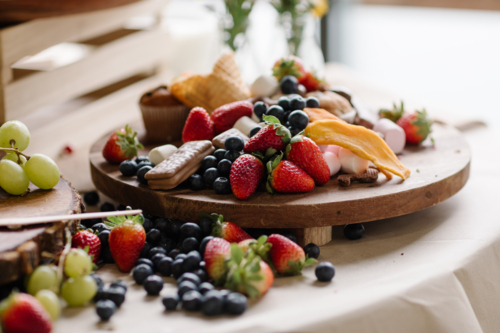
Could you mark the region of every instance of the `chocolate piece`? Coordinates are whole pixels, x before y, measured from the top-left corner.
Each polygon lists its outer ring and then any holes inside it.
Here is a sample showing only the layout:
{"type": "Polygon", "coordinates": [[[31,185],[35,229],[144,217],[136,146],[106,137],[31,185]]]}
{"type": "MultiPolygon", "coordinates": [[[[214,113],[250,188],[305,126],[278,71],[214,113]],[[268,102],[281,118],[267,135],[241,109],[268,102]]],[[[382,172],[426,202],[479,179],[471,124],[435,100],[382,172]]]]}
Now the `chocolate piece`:
{"type": "Polygon", "coordinates": [[[378,177],[379,170],[376,168],[370,166],[364,173],[360,174],[344,174],[337,176],[337,180],[340,186],[346,187],[350,186],[352,181],[357,181],[363,183],[372,183],[377,181],[378,177]]]}
{"type": "Polygon", "coordinates": [[[241,138],[242,138],[245,143],[249,141],[249,138],[244,134],[236,128],[232,128],[222,133],[217,136],[212,140],[212,144],[217,148],[224,149],[224,144],[226,139],[232,136],[237,136],[241,138]]]}

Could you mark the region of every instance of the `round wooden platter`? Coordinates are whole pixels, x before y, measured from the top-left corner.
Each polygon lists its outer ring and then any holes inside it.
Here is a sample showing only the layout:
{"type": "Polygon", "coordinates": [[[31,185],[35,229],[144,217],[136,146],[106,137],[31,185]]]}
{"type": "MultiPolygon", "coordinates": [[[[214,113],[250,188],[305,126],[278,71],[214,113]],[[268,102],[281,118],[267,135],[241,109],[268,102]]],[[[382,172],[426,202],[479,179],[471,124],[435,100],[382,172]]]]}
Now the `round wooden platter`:
{"type": "MultiPolygon", "coordinates": [[[[63,221],[49,224],[28,226],[18,229],[0,228],[0,273],[0,284],[13,281],[30,272],[41,262],[43,252],[56,255],[61,251],[65,243],[65,226],[69,226],[73,233],[76,229],[78,221],[66,222],[63,221]]],[[[58,184],[51,190],[47,191],[39,189],[31,184],[29,193],[23,196],[11,196],[0,188],[0,215],[2,219],[11,217],[11,218],[74,214],[84,212],[84,207],[79,194],[67,180],[61,178],[58,184]]]]}
{"type": "MultiPolygon", "coordinates": [[[[155,191],[137,181],[136,177],[123,177],[116,166],[106,162],[102,156],[101,151],[109,135],[102,138],[92,146],[90,156],[91,170],[93,182],[98,189],[108,196],[123,204],[143,209],[155,215],[180,219],[184,221],[198,221],[200,212],[223,214],[226,221],[232,221],[243,227],[252,228],[322,229],[322,227],[372,221],[408,214],[434,205],[447,199],[459,191],[468,180],[471,156],[470,148],[460,132],[450,126],[435,124],[432,135],[435,141],[435,146],[413,147],[406,148],[400,158],[401,162],[412,171],[411,176],[405,181],[396,176],[391,180],[387,180],[381,173],[377,182],[369,184],[354,183],[349,187],[340,187],[334,177],[324,186],[315,188],[312,192],[301,194],[270,194],[262,187],[248,199],[243,201],[237,199],[232,195],[217,195],[210,189],[194,192],[187,188],[178,188],[167,191],[155,191]]],[[[139,155],[146,155],[154,146],[147,146],[139,155]]],[[[325,243],[327,237],[320,243],[325,243]]]]}

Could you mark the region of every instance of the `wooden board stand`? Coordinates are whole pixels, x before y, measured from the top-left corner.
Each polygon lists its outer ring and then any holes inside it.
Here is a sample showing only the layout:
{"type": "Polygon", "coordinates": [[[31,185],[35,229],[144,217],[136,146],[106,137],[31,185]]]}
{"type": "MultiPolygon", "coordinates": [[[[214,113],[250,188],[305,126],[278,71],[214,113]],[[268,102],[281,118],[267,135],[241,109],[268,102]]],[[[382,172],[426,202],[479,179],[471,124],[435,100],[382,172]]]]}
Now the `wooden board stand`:
{"type": "MultiPolygon", "coordinates": [[[[468,144],[457,130],[450,126],[435,124],[432,136],[436,141],[435,147],[407,147],[400,157],[401,162],[412,171],[411,177],[404,181],[397,177],[389,181],[381,174],[376,183],[366,184],[355,183],[347,188],[338,186],[336,179],[308,193],[289,195],[282,194],[270,195],[262,187],[247,200],[238,200],[232,195],[217,195],[210,189],[194,192],[187,188],[180,187],[167,191],[155,191],[137,181],[136,177],[123,177],[116,166],[106,162],[102,156],[102,149],[109,135],[105,136],[92,147],[90,157],[92,179],[97,189],[120,203],[145,210],[155,215],[187,221],[198,221],[200,212],[210,213],[214,212],[224,215],[226,221],[231,221],[245,228],[275,228],[286,229],[294,233],[302,245],[312,242],[321,245],[331,240],[331,226],[373,221],[408,214],[434,205],[447,199],[456,193],[464,186],[468,179],[471,155],[468,144]]],[[[139,153],[145,156],[153,146],[146,145],[146,149],[139,153]]]]}

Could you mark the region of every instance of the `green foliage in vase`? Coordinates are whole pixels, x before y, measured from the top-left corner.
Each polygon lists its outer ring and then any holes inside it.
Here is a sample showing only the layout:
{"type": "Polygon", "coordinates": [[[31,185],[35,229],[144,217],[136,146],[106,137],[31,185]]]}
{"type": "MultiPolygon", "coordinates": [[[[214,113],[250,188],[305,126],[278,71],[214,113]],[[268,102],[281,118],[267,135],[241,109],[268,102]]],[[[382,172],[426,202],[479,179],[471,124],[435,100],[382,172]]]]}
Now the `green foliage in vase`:
{"type": "Polygon", "coordinates": [[[226,39],[226,43],[232,48],[230,49],[236,50],[237,46],[235,42],[236,37],[240,34],[245,33],[248,26],[248,18],[253,7],[255,0],[225,0],[226,10],[227,14],[231,17],[231,22],[227,22],[224,27],[227,36],[226,39]]]}

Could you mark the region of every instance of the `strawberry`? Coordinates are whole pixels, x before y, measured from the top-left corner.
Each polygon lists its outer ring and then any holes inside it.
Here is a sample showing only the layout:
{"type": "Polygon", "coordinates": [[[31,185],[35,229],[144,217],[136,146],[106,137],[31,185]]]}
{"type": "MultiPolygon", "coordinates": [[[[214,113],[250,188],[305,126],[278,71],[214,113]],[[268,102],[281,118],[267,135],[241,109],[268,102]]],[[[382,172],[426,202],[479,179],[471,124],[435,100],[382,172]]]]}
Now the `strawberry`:
{"type": "Polygon", "coordinates": [[[297,193],[310,192],[314,187],[314,180],[303,170],[291,161],[281,161],[282,154],[277,156],[272,160],[267,163],[268,175],[268,180],[266,186],[268,192],[273,193],[274,191],[286,193],[297,193]]]}
{"type": "Polygon", "coordinates": [[[109,222],[105,223],[113,227],[109,235],[109,243],[111,254],[119,269],[124,272],[130,272],[140,255],[145,243],[146,238],[146,234],[142,224],[144,222],[144,218],[141,214],[133,217],[129,216],[108,217],[109,222]]]}
{"type": "Polygon", "coordinates": [[[253,110],[253,104],[247,101],[239,101],[227,104],[226,104],[214,110],[211,114],[211,118],[214,124],[215,131],[216,135],[221,133],[232,128],[238,119],[244,116],[251,118],[253,110]]]}
{"type": "Polygon", "coordinates": [[[208,113],[204,108],[200,107],[194,107],[190,112],[184,126],[182,134],[182,141],[185,143],[190,141],[207,140],[212,140],[214,137],[214,129],[212,121],[208,113]]]}
{"type": "Polygon", "coordinates": [[[272,262],[277,272],[281,274],[291,275],[295,275],[300,273],[304,267],[312,264],[317,261],[313,258],[306,258],[304,251],[300,246],[286,237],[278,234],[271,234],[266,241],[272,245],[270,250],[270,254],[272,262]]]}
{"type": "Polygon", "coordinates": [[[220,285],[225,282],[226,272],[226,268],[225,264],[226,258],[230,257],[230,243],[224,239],[216,237],[209,241],[206,246],[204,256],[205,268],[209,277],[215,281],[215,284],[220,285]]]}
{"type": "Polygon", "coordinates": [[[212,236],[222,238],[227,241],[231,243],[237,243],[246,239],[252,239],[252,237],[248,234],[245,231],[235,224],[231,222],[223,222],[223,216],[214,213],[210,215],[204,214],[200,214],[204,217],[210,218],[214,222],[212,230],[212,236]]]}
{"type": "Polygon", "coordinates": [[[405,111],[404,108],[404,104],[402,100],[399,109],[398,107],[394,102],[393,104],[393,108],[392,110],[386,109],[380,109],[379,112],[379,117],[382,118],[386,118],[394,122],[397,122],[403,115],[405,111]]]}
{"type": "Polygon", "coordinates": [[[71,242],[72,240],[72,248],[79,248],[84,249],[88,246],[88,255],[91,255],[94,263],[97,263],[99,256],[101,248],[101,244],[100,240],[98,236],[90,232],[86,231],[80,231],[73,236],[71,242]]]}
{"type": "Polygon", "coordinates": [[[239,292],[249,296],[251,298],[255,298],[264,295],[272,285],[274,280],[274,275],[268,264],[252,251],[244,253],[238,245],[239,244],[231,244],[230,253],[231,257],[226,264],[228,270],[225,287],[231,290],[239,292]]]}
{"type": "Polygon", "coordinates": [[[245,254],[250,250],[252,251],[268,264],[272,269],[273,267],[272,261],[270,260],[269,253],[272,245],[267,242],[268,236],[262,235],[257,240],[253,239],[247,239],[238,243],[238,245],[245,254]]]}
{"type": "Polygon", "coordinates": [[[125,129],[121,129],[111,135],[103,149],[102,153],[104,158],[111,163],[118,164],[126,160],[131,159],[138,154],[138,148],[144,148],[142,144],[140,144],[137,138],[137,132],[133,132],[132,128],[130,126],[126,125],[125,129]]]}
{"type": "Polygon", "coordinates": [[[49,333],[52,329],[52,322],[49,314],[39,301],[34,297],[28,294],[14,292],[0,304],[0,314],[2,325],[4,332],[13,333],[49,333]]]}
{"type": "Polygon", "coordinates": [[[289,55],[278,60],[274,65],[272,70],[275,77],[279,82],[285,76],[290,75],[295,76],[300,84],[305,79],[306,73],[303,63],[301,59],[293,55],[289,55]]]}
{"type": "Polygon", "coordinates": [[[244,154],[237,158],[231,167],[230,174],[231,189],[236,198],[243,200],[251,196],[256,190],[264,176],[264,167],[262,161],[256,157],[248,154],[244,154]]]}
{"type": "Polygon", "coordinates": [[[310,92],[320,90],[322,85],[323,85],[322,81],[317,78],[314,73],[310,72],[306,72],[305,76],[304,77],[300,83],[306,88],[307,92],[310,92]]]}
{"type": "Polygon", "coordinates": [[[316,185],[324,185],[330,180],[330,171],[328,165],[325,160],[322,153],[316,143],[310,139],[301,135],[296,135],[291,141],[286,150],[287,159],[295,163],[299,167],[304,170],[307,174],[313,178],[316,185]]]}
{"type": "Polygon", "coordinates": [[[407,114],[401,117],[397,122],[398,125],[403,128],[406,134],[406,142],[409,144],[419,145],[418,144],[425,140],[431,131],[432,121],[427,118],[427,113],[425,109],[422,111],[417,111],[412,114],[407,114]]]}
{"type": "Polygon", "coordinates": [[[285,149],[287,144],[290,142],[291,136],[290,131],[286,127],[282,126],[277,118],[273,116],[264,116],[263,119],[265,120],[266,126],[264,127],[247,142],[244,147],[244,152],[247,153],[259,152],[265,155],[270,147],[276,151],[281,151],[285,149]]]}

